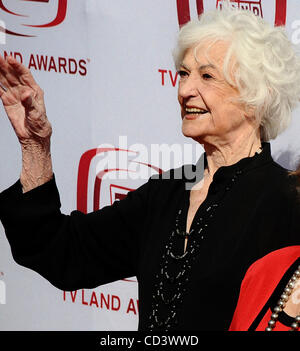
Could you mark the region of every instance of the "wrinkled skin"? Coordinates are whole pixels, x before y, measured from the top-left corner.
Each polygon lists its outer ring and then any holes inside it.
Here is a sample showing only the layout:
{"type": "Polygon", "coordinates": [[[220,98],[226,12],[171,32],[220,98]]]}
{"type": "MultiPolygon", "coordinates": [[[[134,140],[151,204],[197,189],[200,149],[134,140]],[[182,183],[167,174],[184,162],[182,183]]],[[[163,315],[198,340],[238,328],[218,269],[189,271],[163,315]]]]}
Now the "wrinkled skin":
{"type": "Polygon", "coordinates": [[[50,151],[50,139],[52,132],[51,125],[47,119],[46,110],[44,102],[44,94],[42,90],[35,81],[29,69],[12,57],[7,57],[7,60],[0,56],[0,82],[2,86],[0,89],[0,95],[4,108],[19,141],[21,145],[23,162],[22,167],[22,172],[20,177],[24,192],[28,191],[48,181],[52,176],[52,167],[50,151]]]}

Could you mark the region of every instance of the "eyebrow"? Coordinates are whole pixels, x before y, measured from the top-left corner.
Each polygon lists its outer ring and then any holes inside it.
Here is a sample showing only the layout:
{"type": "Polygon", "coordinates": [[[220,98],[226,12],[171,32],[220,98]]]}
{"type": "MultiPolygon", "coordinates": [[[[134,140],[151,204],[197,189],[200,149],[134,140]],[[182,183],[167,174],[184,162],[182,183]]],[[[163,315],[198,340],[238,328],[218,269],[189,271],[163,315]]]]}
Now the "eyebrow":
{"type": "MultiPolygon", "coordinates": [[[[202,70],[207,68],[211,68],[217,71],[219,70],[212,64],[207,64],[199,66],[199,68],[197,69],[202,70]]],[[[181,66],[187,70],[190,71],[190,69],[183,63],[181,63],[180,66],[181,66]]]]}

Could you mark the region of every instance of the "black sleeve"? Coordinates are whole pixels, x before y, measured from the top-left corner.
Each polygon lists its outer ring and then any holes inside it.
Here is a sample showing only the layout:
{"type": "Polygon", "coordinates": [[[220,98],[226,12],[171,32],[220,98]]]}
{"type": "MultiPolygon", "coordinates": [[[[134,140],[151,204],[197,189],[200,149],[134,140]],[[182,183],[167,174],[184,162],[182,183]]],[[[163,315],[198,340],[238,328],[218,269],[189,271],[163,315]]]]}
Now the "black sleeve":
{"type": "Polygon", "coordinates": [[[23,194],[20,181],[16,182],[13,186],[0,193],[0,219],[4,227],[6,235],[11,247],[12,254],[16,262],[39,273],[55,286],[63,290],[75,290],[83,288],[92,288],[113,281],[137,275],[137,265],[139,254],[139,244],[143,232],[144,222],[147,211],[147,198],[149,190],[149,181],[138,189],[129,193],[125,199],[116,202],[111,206],[107,206],[98,211],[87,214],[74,210],[70,215],[65,215],[60,212],[60,199],[54,178],[48,182],[30,191],[23,194]]]}

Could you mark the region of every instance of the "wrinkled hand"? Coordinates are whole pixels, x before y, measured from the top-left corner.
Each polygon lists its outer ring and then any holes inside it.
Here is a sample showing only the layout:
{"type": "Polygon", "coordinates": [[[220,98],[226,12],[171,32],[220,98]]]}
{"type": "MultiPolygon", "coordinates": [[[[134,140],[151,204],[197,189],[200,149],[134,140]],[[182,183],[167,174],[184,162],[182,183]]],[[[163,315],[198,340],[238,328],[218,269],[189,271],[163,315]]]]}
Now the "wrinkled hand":
{"type": "Polygon", "coordinates": [[[43,91],[36,83],[29,69],[19,63],[16,59],[9,57],[5,60],[0,54],[0,97],[3,103],[4,108],[18,138],[21,145],[22,153],[22,170],[20,179],[24,193],[50,180],[53,176],[51,155],[50,152],[50,139],[52,132],[51,125],[47,119],[43,91]]]}
{"type": "Polygon", "coordinates": [[[42,90],[35,81],[29,69],[27,68],[12,57],[7,57],[6,61],[0,54],[0,82],[3,87],[0,86],[0,97],[8,117],[21,144],[27,144],[28,142],[43,143],[49,139],[52,133],[51,125],[47,119],[44,101],[44,94],[42,90]]]}

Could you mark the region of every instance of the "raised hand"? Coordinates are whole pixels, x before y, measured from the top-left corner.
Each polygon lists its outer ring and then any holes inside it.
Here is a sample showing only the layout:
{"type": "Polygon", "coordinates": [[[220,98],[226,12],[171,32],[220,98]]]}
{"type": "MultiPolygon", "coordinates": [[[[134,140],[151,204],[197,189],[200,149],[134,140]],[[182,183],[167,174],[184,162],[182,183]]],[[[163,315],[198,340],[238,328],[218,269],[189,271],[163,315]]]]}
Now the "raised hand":
{"type": "Polygon", "coordinates": [[[52,128],[47,118],[44,100],[44,95],[42,90],[35,81],[29,69],[10,56],[5,60],[0,54],[0,97],[3,103],[4,108],[19,140],[22,148],[22,172],[20,177],[24,192],[28,191],[46,182],[52,178],[52,166],[50,150],[50,139],[52,132],[52,128]]]}
{"type": "Polygon", "coordinates": [[[0,97],[8,117],[15,131],[18,138],[21,143],[33,142],[43,142],[43,139],[50,138],[52,130],[51,126],[47,118],[44,102],[44,95],[42,90],[35,81],[29,69],[28,69],[12,57],[9,57],[5,60],[0,54],[0,81],[2,88],[0,85],[0,97]]]}

